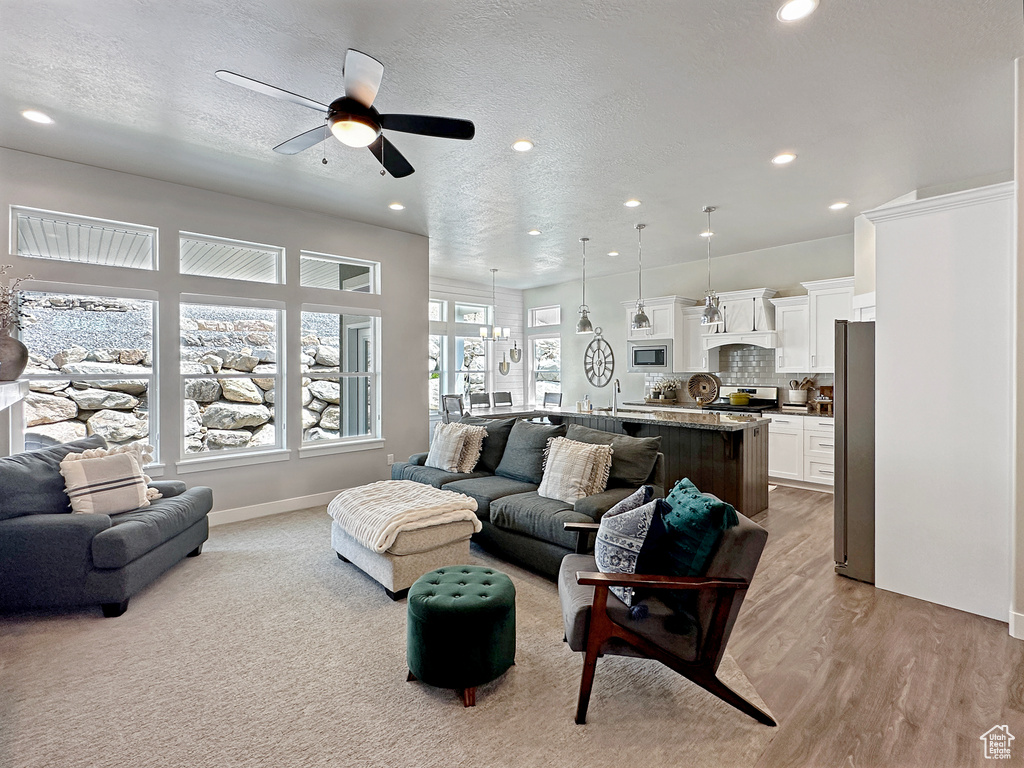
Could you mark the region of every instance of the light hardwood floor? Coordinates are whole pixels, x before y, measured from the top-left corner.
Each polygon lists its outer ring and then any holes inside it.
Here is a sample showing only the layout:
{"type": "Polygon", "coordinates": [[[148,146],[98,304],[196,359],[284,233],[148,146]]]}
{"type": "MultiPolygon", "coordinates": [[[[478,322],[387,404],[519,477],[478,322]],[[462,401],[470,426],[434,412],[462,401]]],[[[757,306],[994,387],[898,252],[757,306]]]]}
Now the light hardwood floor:
{"type": "Polygon", "coordinates": [[[832,557],[832,495],[781,487],[771,492],[768,510],[753,518],[770,531],[766,549],[728,648],[780,722],[778,733],[757,764],[758,768],[781,766],[928,766],[932,768],[995,764],[983,758],[980,736],[993,726],[1006,724],[1016,737],[1012,758],[998,763],[1024,765],[1024,642],[1010,637],[1006,624],[888,592],[834,574],[832,557]]]}

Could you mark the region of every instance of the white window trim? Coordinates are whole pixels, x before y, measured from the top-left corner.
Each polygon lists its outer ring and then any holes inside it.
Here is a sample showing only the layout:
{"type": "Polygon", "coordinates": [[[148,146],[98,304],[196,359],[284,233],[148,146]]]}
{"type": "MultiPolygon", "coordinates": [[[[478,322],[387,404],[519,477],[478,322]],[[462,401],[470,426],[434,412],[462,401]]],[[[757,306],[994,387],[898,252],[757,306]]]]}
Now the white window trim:
{"type": "MultiPolygon", "coordinates": [[[[530,335],[528,341],[529,347],[527,355],[529,367],[527,383],[528,389],[528,402],[537,406],[538,403],[535,378],[536,372],[534,361],[534,342],[547,339],[557,339],[561,342],[561,333],[539,333],[530,335]]],[[[561,349],[560,350],[559,375],[560,391],[562,382],[561,377],[562,370],[561,349]]]]}
{"type": "Polygon", "coordinates": [[[232,452],[228,453],[219,451],[206,454],[187,454],[191,456],[202,456],[202,458],[194,458],[179,460],[175,465],[176,471],[180,474],[186,474],[196,472],[248,466],[256,464],[271,463],[289,460],[293,454],[292,450],[285,448],[277,448],[258,452],[232,452]]]}
{"type": "Polygon", "coordinates": [[[561,324],[561,304],[548,305],[532,307],[527,310],[527,325],[528,329],[547,329],[559,327],[561,324]],[[559,321],[555,323],[539,325],[535,324],[535,313],[543,310],[559,309],[559,321]]]}
{"type": "Polygon", "coordinates": [[[299,277],[297,281],[300,287],[312,290],[321,290],[336,291],[340,293],[359,293],[365,295],[381,295],[381,266],[380,262],[352,257],[324,253],[301,248],[299,254],[299,277]],[[314,259],[356,266],[364,266],[370,269],[370,291],[355,291],[343,288],[335,289],[327,289],[314,286],[302,286],[301,281],[301,260],[304,255],[314,259]]]}
{"type": "Polygon", "coordinates": [[[310,458],[318,456],[381,449],[385,447],[386,439],[379,437],[353,437],[327,441],[318,441],[310,443],[304,443],[299,449],[299,458],[310,458]]]}
{"type": "MultiPolygon", "coordinates": [[[[236,450],[223,450],[186,453],[187,437],[184,432],[185,414],[185,383],[188,379],[203,378],[254,378],[253,374],[239,371],[227,371],[222,377],[220,373],[208,374],[181,373],[181,349],[180,340],[176,350],[178,387],[178,426],[179,438],[178,451],[181,458],[175,465],[182,472],[197,471],[193,469],[180,469],[198,463],[212,462],[217,467],[237,466],[222,461],[227,458],[273,455],[280,451],[288,451],[288,432],[286,408],[278,408],[278,403],[286,404],[288,395],[287,368],[283,355],[287,312],[285,303],[277,300],[225,297],[202,294],[180,294],[177,303],[179,334],[182,305],[223,306],[238,306],[247,308],[266,309],[278,312],[278,326],[276,334],[277,379],[279,384],[275,386],[275,445],[264,449],[254,450],[248,447],[236,450]]],[[[257,460],[248,463],[262,463],[257,460]]]]}
{"type": "Polygon", "coordinates": [[[283,246],[247,241],[231,238],[186,231],[178,231],[178,238],[179,249],[178,258],[178,269],[180,274],[191,278],[215,280],[229,280],[236,283],[246,283],[255,285],[282,286],[286,285],[286,250],[283,246]],[[211,275],[188,273],[181,270],[181,262],[180,243],[182,238],[190,239],[205,240],[231,245],[247,246],[276,252],[276,268],[278,281],[268,281],[248,280],[244,278],[230,278],[211,275]]]}

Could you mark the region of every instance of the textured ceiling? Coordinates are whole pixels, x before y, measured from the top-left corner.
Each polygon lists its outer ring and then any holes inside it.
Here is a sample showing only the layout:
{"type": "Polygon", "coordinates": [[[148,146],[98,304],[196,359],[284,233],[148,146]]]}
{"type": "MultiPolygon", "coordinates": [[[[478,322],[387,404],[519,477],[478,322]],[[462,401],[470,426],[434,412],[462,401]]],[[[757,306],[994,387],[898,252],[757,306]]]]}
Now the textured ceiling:
{"type": "Polygon", "coordinates": [[[137,0],[0,0],[0,145],[430,235],[432,269],[439,274],[485,282],[496,265],[500,284],[525,288],[577,277],[581,235],[590,236],[588,267],[592,275],[629,271],[636,260],[636,222],[644,221],[644,264],[668,264],[704,256],[702,204],[715,204],[716,255],[852,232],[853,215],[911,190],[1007,173],[1012,168],[1013,58],[1022,54],[1021,4],[1012,0],[856,0],[821,0],[818,12],[803,22],[784,26],[774,18],[779,0],[652,0],[570,2],[559,0],[236,0],[156,2],[137,0]],[[319,114],[220,82],[213,71],[226,68],[327,103],[342,93],[341,63],[348,46],[369,52],[387,67],[376,105],[381,111],[432,114],[471,119],[478,131],[471,143],[393,133],[389,136],[418,170],[408,179],[381,177],[371,153],[327,141],[327,166],[318,148],[295,156],[277,155],[270,147],[317,124],[319,114]],[[58,122],[45,128],[27,122],[17,113],[39,107],[58,122]],[[784,149],[800,155],[789,167],[773,168],[768,159],[784,149]],[[523,136],[537,143],[532,153],[514,153],[509,144],[523,136]],[[841,198],[852,202],[845,212],[830,212],[826,205],[841,198]],[[644,201],[638,210],[621,206],[631,196],[644,201]],[[396,199],[408,207],[399,214],[386,209],[396,199]]]}

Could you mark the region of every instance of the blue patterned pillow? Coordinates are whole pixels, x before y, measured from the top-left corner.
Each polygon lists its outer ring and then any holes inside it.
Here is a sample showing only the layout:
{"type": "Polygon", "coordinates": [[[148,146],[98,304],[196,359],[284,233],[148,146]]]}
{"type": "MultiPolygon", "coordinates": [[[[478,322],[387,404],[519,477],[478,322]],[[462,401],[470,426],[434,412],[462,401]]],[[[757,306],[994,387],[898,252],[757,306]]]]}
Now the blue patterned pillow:
{"type": "MultiPolygon", "coordinates": [[[[654,492],[652,486],[643,486],[634,493],[614,506],[602,517],[595,545],[595,558],[599,571],[606,573],[636,573],[638,560],[650,532],[656,508],[656,501],[649,501],[654,492]]],[[[629,606],[634,606],[636,596],[632,587],[611,587],[611,592],[629,606]]]]}

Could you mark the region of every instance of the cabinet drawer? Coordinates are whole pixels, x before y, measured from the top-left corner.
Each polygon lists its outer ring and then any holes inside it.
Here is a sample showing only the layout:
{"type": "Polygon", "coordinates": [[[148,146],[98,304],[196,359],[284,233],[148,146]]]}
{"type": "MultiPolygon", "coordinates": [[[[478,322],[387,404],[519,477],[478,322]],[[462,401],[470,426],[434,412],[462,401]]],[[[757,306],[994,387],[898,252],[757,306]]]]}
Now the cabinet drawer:
{"type": "Polygon", "coordinates": [[[809,482],[833,485],[834,469],[832,460],[813,457],[804,457],[804,481],[809,482]]]}
{"type": "Polygon", "coordinates": [[[805,429],[810,430],[826,430],[833,433],[835,423],[834,418],[827,417],[808,416],[804,418],[805,429]]]}
{"type": "Polygon", "coordinates": [[[827,457],[832,457],[834,454],[834,435],[830,433],[818,432],[814,432],[807,430],[804,434],[804,450],[806,454],[827,457]]]}
{"type": "Polygon", "coordinates": [[[793,431],[802,432],[804,428],[804,417],[799,415],[785,414],[780,415],[776,414],[771,414],[766,416],[771,419],[769,426],[769,432],[776,432],[783,431],[788,432],[793,431]]]}

